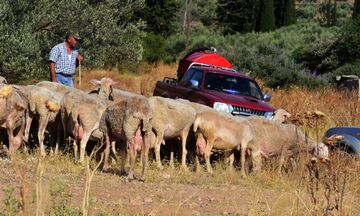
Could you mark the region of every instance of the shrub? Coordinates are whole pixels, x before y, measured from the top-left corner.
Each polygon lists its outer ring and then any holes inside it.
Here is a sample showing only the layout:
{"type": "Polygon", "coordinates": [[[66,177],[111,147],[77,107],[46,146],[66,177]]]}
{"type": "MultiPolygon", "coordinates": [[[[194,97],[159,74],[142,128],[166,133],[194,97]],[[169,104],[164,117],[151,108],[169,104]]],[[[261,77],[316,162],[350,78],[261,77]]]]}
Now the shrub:
{"type": "Polygon", "coordinates": [[[147,33],[145,37],[142,39],[144,48],[143,59],[144,60],[151,63],[157,62],[161,60],[164,55],[164,44],[165,40],[162,36],[151,33],[147,33]]]}
{"type": "Polygon", "coordinates": [[[141,60],[142,54],[141,36],[144,25],[142,22],[132,22],[133,13],[143,7],[143,0],[128,1],[128,2],[110,0],[101,2],[81,0],[59,1],[54,2],[46,0],[36,3],[19,0],[5,0],[0,3],[0,18],[1,22],[0,29],[1,33],[0,38],[0,48],[2,51],[0,57],[0,75],[4,76],[12,83],[30,79],[49,79],[48,56],[51,48],[64,40],[65,32],[76,29],[80,34],[83,39],[79,44],[81,53],[85,56],[84,66],[91,67],[113,67],[119,64],[135,64],[141,60]]]}
{"type": "Polygon", "coordinates": [[[297,11],[296,10],[297,16],[301,19],[310,20],[314,19],[314,18],[316,14],[316,7],[315,2],[309,1],[301,1],[301,2],[297,11]]]}
{"type": "Polygon", "coordinates": [[[331,78],[334,82],[337,75],[356,75],[360,77],[360,59],[357,60],[351,63],[347,63],[342,66],[338,68],[333,72],[331,74],[331,78]]]}

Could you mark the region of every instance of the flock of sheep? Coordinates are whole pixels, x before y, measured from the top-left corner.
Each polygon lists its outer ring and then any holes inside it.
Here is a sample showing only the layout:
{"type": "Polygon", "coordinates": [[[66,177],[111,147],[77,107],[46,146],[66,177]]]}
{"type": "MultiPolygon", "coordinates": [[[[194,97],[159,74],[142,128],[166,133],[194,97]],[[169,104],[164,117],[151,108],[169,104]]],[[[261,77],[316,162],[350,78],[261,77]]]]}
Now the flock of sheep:
{"type": "MultiPolygon", "coordinates": [[[[311,152],[317,156],[328,157],[328,148],[323,144],[309,140],[305,142],[305,136],[295,125],[283,123],[283,117],[289,114],[280,109],[272,120],[254,116],[246,118],[236,117],[224,112],[216,111],[209,107],[181,99],[176,100],[154,96],[149,98],[141,95],[113,88],[115,82],[109,78],[91,81],[97,88],[89,93],[57,83],[44,81],[31,85],[24,86],[7,84],[4,78],[0,76],[0,125],[7,130],[9,143],[8,152],[13,154],[23,143],[28,141],[33,118],[37,119],[38,123],[37,134],[41,155],[45,156],[44,136],[46,129],[50,135],[50,143],[56,146],[55,151],[70,138],[74,140],[74,154],[77,161],[83,162],[86,153],[85,149],[89,140],[102,141],[106,144],[103,171],[109,168],[108,162],[110,153],[116,154],[116,146],[121,147],[121,160],[125,160],[125,154],[129,153],[130,161],[130,169],[127,176],[129,180],[134,179],[134,166],[137,153],[141,152],[142,166],[142,173],[140,179],[144,180],[148,159],[149,149],[154,149],[157,166],[161,169],[160,147],[169,139],[176,138],[181,139],[181,166],[186,169],[186,158],[188,150],[194,152],[198,171],[199,168],[199,155],[205,158],[207,171],[212,172],[210,157],[212,151],[220,151],[225,152],[228,163],[233,167],[234,151],[240,151],[241,161],[241,173],[245,175],[245,159],[249,158],[252,163],[251,171],[256,172],[260,170],[262,157],[280,156],[279,165],[279,172],[288,157],[296,153],[299,149],[311,152]],[[193,150],[186,145],[188,141],[193,142],[193,150]],[[187,139],[190,135],[196,139],[187,139]]],[[[170,155],[170,165],[173,165],[173,151],[170,155]]],[[[124,171],[124,162],[121,162],[121,170],[124,171]]]]}

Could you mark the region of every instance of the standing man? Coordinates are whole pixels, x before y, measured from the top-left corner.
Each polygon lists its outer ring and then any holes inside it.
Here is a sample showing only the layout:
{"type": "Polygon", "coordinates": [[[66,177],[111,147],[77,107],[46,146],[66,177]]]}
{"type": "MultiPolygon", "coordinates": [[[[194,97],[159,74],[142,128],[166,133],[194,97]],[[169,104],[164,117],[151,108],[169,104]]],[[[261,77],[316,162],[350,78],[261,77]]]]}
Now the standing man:
{"type": "Polygon", "coordinates": [[[58,82],[68,86],[73,87],[73,82],[72,75],[75,73],[76,67],[83,59],[82,55],[79,54],[76,46],[80,38],[78,34],[73,32],[67,32],[64,42],[59,44],[52,48],[49,59],[50,63],[50,67],[51,79],[52,82],[58,82]]]}

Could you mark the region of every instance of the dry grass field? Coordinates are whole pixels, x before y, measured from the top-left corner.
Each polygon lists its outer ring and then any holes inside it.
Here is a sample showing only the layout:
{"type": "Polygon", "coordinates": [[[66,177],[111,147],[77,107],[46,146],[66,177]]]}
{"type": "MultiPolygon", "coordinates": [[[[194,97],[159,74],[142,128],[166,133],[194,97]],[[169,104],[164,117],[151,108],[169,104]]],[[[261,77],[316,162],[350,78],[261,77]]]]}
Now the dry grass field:
{"type": "MultiPolygon", "coordinates": [[[[360,160],[336,151],[331,153],[331,160],[325,163],[319,162],[311,162],[311,155],[301,154],[297,159],[297,165],[289,168],[279,176],[276,171],[277,159],[266,159],[264,170],[260,174],[243,178],[238,170],[230,172],[221,161],[214,161],[214,173],[210,175],[203,171],[199,173],[192,172],[193,164],[190,159],[189,171],[181,170],[178,165],[173,168],[166,166],[164,170],[157,170],[154,161],[150,164],[146,182],[133,181],[128,183],[118,172],[118,165],[112,164],[113,172],[105,173],[97,170],[97,160],[89,157],[85,165],[76,164],[70,152],[39,159],[36,150],[30,153],[20,152],[10,160],[3,155],[0,160],[0,215],[166,215],[360,215],[360,160]]],[[[350,96],[330,88],[319,89],[314,91],[294,87],[290,89],[269,90],[273,96],[270,104],[277,108],[283,108],[294,114],[302,114],[308,111],[319,110],[326,114],[325,118],[317,123],[317,127],[302,126],[302,130],[308,129],[311,137],[320,139],[327,128],[340,125],[360,125],[360,101],[354,96],[350,96]]],[[[160,64],[156,66],[149,65],[141,67],[138,74],[124,74],[113,71],[96,70],[83,72],[82,89],[90,89],[89,80],[108,76],[117,81],[116,87],[150,96],[157,80],[162,80],[164,76],[175,77],[176,65],[171,66],[160,64]]],[[[140,164],[135,173],[140,174],[140,164]]]]}

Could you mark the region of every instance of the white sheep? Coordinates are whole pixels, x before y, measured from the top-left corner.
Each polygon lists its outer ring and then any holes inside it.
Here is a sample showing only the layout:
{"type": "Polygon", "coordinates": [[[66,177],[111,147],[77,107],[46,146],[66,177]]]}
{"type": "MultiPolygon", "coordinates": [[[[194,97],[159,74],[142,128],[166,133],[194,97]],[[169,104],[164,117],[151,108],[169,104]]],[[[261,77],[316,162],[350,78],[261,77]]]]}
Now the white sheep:
{"type": "MultiPolygon", "coordinates": [[[[160,156],[160,151],[161,143],[165,140],[178,137],[182,140],[182,167],[186,170],[186,154],[187,156],[186,142],[190,128],[193,123],[195,118],[196,112],[192,107],[183,103],[172,99],[154,96],[149,98],[149,104],[153,111],[152,127],[156,137],[155,148],[155,154],[158,168],[162,169],[163,167],[161,163],[160,156]]],[[[174,161],[170,161],[170,165],[172,165],[174,161]]]]}
{"type": "MultiPolygon", "coordinates": [[[[152,127],[151,128],[152,111],[148,102],[140,96],[138,97],[129,97],[108,107],[102,116],[99,128],[104,135],[106,143],[106,149],[104,167],[106,169],[108,165],[107,165],[110,148],[110,141],[124,141],[130,152],[130,170],[127,177],[129,180],[133,180],[134,167],[137,151],[141,150],[143,163],[141,180],[145,180],[145,171],[147,166],[149,145],[149,138],[152,127]]],[[[122,172],[125,158],[123,156],[122,159],[122,172]]]]}
{"type": "Polygon", "coordinates": [[[27,101],[26,98],[12,86],[11,85],[1,84],[0,87],[0,125],[6,128],[9,140],[9,152],[12,153],[16,151],[19,148],[23,141],[23,136],[25,125],[25,113],[27,105],[27,101]],[[15,130],[18,133],[14,134],[15,130]]]}
{"type": "Polygon", "coordinates": [[[16,86],[27,96],[28,102],[28,110],[26,120],[26,124],[24,140],[28,142],[29,133],[32,121],[34,117],[37,117],[39,121],[38,132],[37,134],[40,147],[41,156],[45,156],[44,138],[45,131],[48,123],[54,123],[55,127],[52,128],[56,135],[56,152],[60,141],[61,128],[60,122],[56,122],[54,121],[59,120],[58,115],[59,117],[60,103],[63,95],[45,88],[34,85],[29,85],[27,86],[16,86]]]}

